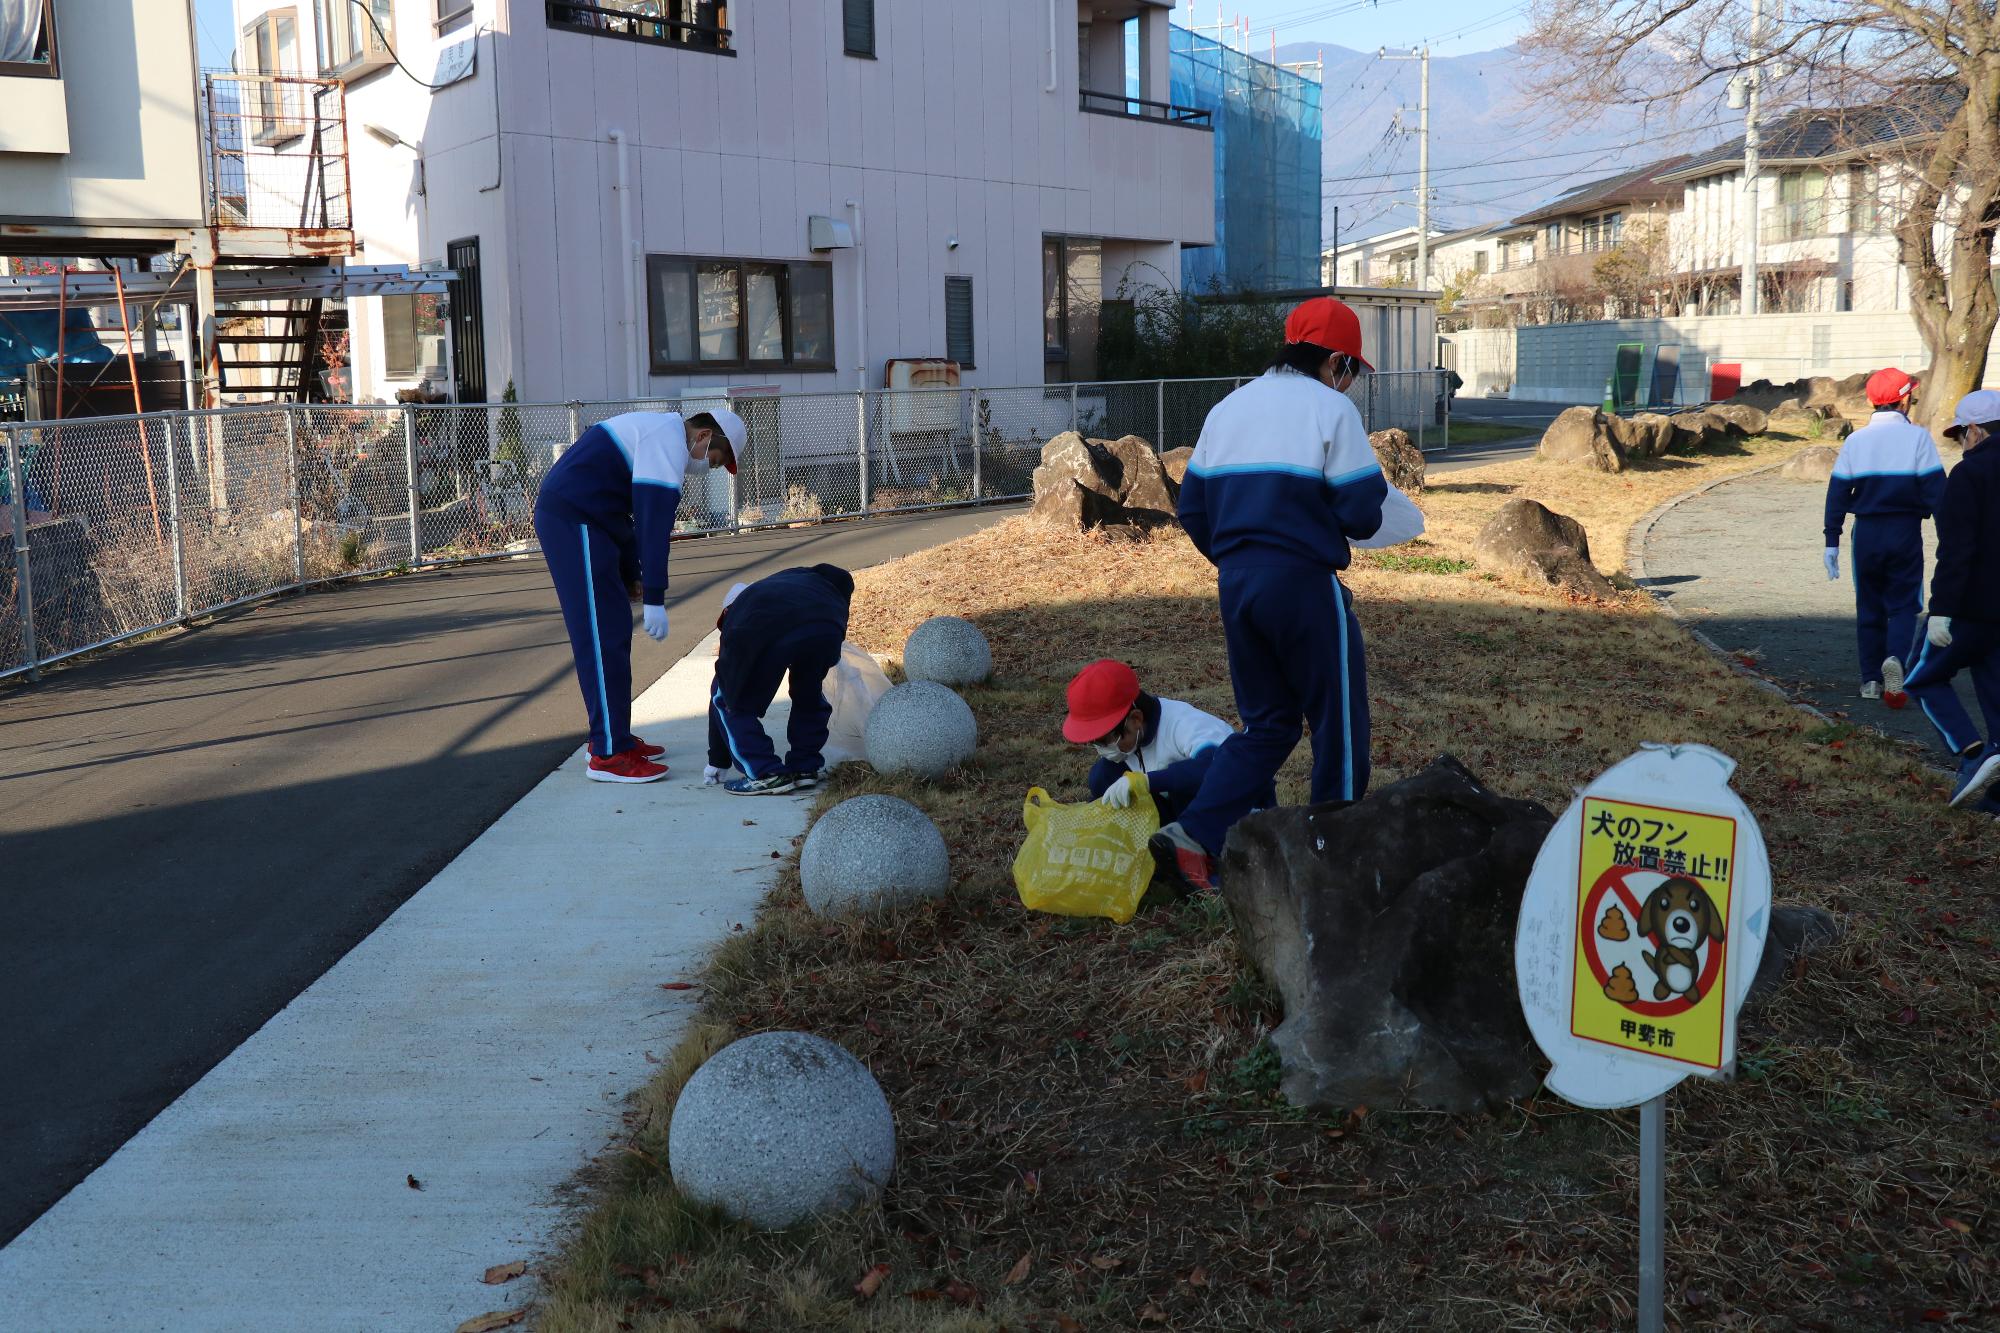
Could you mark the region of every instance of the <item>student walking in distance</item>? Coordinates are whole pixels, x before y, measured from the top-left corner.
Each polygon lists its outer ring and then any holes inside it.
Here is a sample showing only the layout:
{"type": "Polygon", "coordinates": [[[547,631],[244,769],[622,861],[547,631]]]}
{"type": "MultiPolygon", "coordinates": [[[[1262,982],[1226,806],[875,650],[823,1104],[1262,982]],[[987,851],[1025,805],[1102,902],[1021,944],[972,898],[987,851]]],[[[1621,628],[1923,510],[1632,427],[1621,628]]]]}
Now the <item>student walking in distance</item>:
{"type": "Polygon", "coordinates": [[[1980,390],[1963,397],[1945,434],[1960,439],[1967,452],[1949,476],[1937,517],[1938,548],[1925,633],[1907,683],[1959,766],[1950,804],[2000,816],[2000,802],[1992,795],[2000,783],[2000,391],[1980,390]],[[1983,740],[1951,686],[1954,676],[1968,671],[1986,724],[1983,740]]]}
{"type": "Polygon", "coordinates": [[[1849,437],[1842,446],[1827,488],[1824,523],[1824,562],[1828,579],[1837,580],[1841,532],[1848,514],[1855,516],[1850,562],[1856,597],[1856,624],[1863,699],[1882,699],[1891,709],[1905,706],[1905,666],[1912,648],[1922,589],[1923,562],[1922,521],[1936,512],[1944,491],[1944,467],[1928,430],[1911,422],[1905,413],[1918,383],[1899,369],[1877,370],[1866,383],[1867,399],[1876,407],[1869,424],[1849,437]]]}
{"type": "Polygon", "coordinates": [[[736,473],[738,453],[747,445],[747,426],[737,413],[724,409],[687,416],[640,411],[616,416],[589,428],[554,463],[539,488],[533,523],[558,596],[591,729],[586,777],[595,781],[641,783],[658,780],[669,770],[657,760],[664,748],[647,744],[630,732],[632,602],[641,602],[645,632],[657,642],[668,635],[666,596],[670,544],[685,479],[715,465],[736,473]]]}
{"type": "Polygon", "coordinates": [[[1315,802],[1359,800],[1368,788],[1370,728],[1362,638],[1351,597],[1336,575],[1350,563],[1350,543],[1376,535],[1390,491],[1357,410],[1343,391],[1371,366],[1364,358],[1359,320],[1348,305],[1322,296],[1299,305],[1286,320],[1285,345],[1266,373],[1230,394],[1208,415],[1179,497],[1179,519],[1195,545],[1218,569],[1218,593],[1238,714],[1245,730],[1223,739],[1190,802],[1152,841],[1163,872],[1191,891],[1210,888],[1227,831],[1264,796],[1310,720],[1313,745],[1312,798],[1315,802]]]}

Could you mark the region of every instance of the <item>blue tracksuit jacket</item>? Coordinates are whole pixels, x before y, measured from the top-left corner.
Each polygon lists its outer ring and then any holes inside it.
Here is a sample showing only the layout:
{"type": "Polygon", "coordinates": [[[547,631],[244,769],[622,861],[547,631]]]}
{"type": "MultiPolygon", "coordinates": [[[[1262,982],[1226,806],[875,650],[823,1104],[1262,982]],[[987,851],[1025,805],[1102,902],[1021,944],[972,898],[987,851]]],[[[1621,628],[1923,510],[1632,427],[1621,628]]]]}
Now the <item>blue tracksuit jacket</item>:
{"type": "Polygon", "coordinates": [[[1921,639],[1907,685],[1954,756],[1973,753],[1983,742],[1951,683],[1960,672],[1968,673],[1985,721],[1985,745],[2000,745],[2000,440],[1987,440],[1968,452],[1950,474],[1937,518],[1938,546],[1929,613],[1951,618],[1952,644],[1943,650],[1921,639]]]}
{"type": "Polygon", "coordinates": [[[1237,707],[1244,729],[1224,740],[1179,824],[1213,854],[1221,852],[1229,827],[1265,800],[1278,771],[1311,721],[1314,752],[1313,801],[1357,801],[1367,787],[1369,726],[1362,638],[1350,597],[1335,575],[1350,563],[1350,543],[1377,533],[1388,488],[1356,408],[1346,396],[1299,372],[1280,368],[1232,392],[1208,416],[1180,494],[1179,515],[1194,544],[1218,567],[1218,592],[1237,707]]]}
{"type": "Polygon", "coordinates": [[[1826,546],[1837,547],[1847,514],[1856,516],[1849,569],[1856,590],[1856,627],[1860,680],[1881,681],[1884,661],[1892,656],[1909,665],[1921,597],[1923,561],[1921,524],[1942,502],[1945,478],[1941,460],[1928,431],[1897,411],[1877,411],[1869,423],[1844,442],[1827,489],[1824,528],[1826,546]]]}
{"type": "Polygon", "coordinates": [[[852,574],[836,565],[786,569],[747,586],[725,613],[709,712],[709,766],[719,769],[736,768],[752,779],[783,772],[815,774],[821,770],[831,711],[822,682],[839,661],[848,626],[853,586],[852,574]],[[781,762],[760,721],[789,675],[791,706],[787,729],[789,753],[781,762]]]}

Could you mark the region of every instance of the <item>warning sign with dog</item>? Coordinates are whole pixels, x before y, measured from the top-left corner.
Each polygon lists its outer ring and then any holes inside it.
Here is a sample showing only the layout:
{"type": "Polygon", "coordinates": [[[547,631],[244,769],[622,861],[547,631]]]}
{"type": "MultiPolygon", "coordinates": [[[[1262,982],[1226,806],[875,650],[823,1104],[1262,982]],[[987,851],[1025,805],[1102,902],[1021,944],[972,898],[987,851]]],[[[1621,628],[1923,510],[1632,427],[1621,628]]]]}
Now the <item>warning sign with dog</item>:
{"type": "Polygon", "coordinates": [[[1577,1037],[1710,1070],[1721,1069],[1729,976],[1731,875],[1736,858],[1737,820],[1716,815],[1586,796],[1577,877],[1577,919],[1571,1030],[1577,1037]]]}
{"type": "Polygon", "coordinates": [[[1727,1077],[1734,1067],[1736,1013],[1757,971],[1769,925],[1770,877],[1766,848],[1754,815],[1728,783],[1736,764],[1725,754],[1698,744],[1646,745],[1587,784],[1550,830],[1525,887],[1516,931],[1515,968],[1521,1007],[1535,1041],[1551,1061],[1548,1088],[1576,1105],[1605,1108],[1639,1105],[1690,1076],[1727,1077]]]}

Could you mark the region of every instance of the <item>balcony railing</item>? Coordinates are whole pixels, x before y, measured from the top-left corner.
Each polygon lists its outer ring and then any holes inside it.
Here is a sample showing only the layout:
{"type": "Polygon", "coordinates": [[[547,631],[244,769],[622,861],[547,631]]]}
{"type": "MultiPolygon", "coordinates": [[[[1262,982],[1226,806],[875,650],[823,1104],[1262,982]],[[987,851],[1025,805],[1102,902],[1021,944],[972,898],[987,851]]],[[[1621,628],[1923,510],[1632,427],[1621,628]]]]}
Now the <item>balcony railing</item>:
{"type": "Polygon", "coordinates": [[[1122,94],[1086,90],[1080,93],[1080,109],[1085,112],[1148,120],[1212,131],[1212,114],[1206,110],[1135,98],[1122,94]]]}
{"type": "Polygon", "coordinates": [[[733,56],[731,29],[727,27],[728,5],[717,0],[605,0],[603,4],[573,3],[569,0],[546,0],[546,24],[554,29],[733,56]]]}
{"type": "Polygon", "coordinates": [[[203,79],[202,126],[210,168],[208,222],[217,227],[343,231],[352,227],[343,85],[338,80],[209,72],[203,79]]]}

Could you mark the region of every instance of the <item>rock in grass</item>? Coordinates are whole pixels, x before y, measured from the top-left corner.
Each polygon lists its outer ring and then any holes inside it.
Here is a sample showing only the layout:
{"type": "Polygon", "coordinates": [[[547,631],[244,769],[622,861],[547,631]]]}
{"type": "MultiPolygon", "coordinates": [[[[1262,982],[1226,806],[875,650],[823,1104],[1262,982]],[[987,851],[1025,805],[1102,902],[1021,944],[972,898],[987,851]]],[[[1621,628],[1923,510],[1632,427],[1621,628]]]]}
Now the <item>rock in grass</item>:
{"type": "Polygon", "coordinates": [[[1775,993],[1796,961],[1838,941],[1844,932],[1841,922],[1825,909],[1801,905],[1775,905],[1772,909],[1766,942],[1756,974],[1743,1002],[1745,1007],[1763,1003],[1775,993]]]}
{"type": "Polygon", "coordinates": [[[1620,473],[1625,467],[1625,453],[1617,433],[1616,418],[1607,417],[1600,409],[1578,406],[1564,410],[1548,428],[1537,450],[1537,457],[1545,461],[1560,463],[1578,463],[1606,473],[1620,473]]]}
{"type": "Polygon", "coordinates": [[[1421,493],[1425,484],[1425,457],[1407,432],[1397,427],[1369,433],[1369,442],[1389,483],[1410,496],[1421,493]]]}
{"type": "Polygon", "coordinates": [[[882,794],[868,794],[849,799],[826,813],[811,828],[801,854],[800,871],[803,894],[811,911],[822,917],[836,917],[890,908],[942,895],[949,885],[949,853],[940,832],[924,812],[905,800],[882,794]]]}
{"type": "Polygon", "coordinates": [[[1456,759],[1443,755],[1416,776],[1376,790],[1356,804],[1268,810],[1250,815],[1231,829],[1219,883],[1244,950],[1283,998],[1284,1019],[1269,1038],[1282,1063],[1281,1091],[1291,1104],[1329,1109],[1417,1107],[1458,1113],[1490,1108],[1532,1092],[1540,1080],[1537,1052],[1518,1003],[1510,951],[1525,883],[1554,818],[1534,802],[1502,798],[1479,783],[1456,759]]]}
{"type": "Polygon", "coordinates": [[[907,640],[903,652],[903,666],[906,677],[914,681],[934,681],[951,687],[982,683],[991,676],[992,656],[987,640],[981,631],[969,621],[954,616],[935,616],[920,624],[907,640]]]}
{"type": "Polygon", "coordinates": [[[977,746],[977,723],[969,706],[950,687],[931,681],[913,681],[893,687],[877,702],[865,725],[864,738],[868,761],[879,773],[937,779],[961,766],[971,758],[977,746]]]}
{"type": "Polygon", "coordinates": [[[843,1047],[822,1038],[800,1032],[768,1032],[740,1039],[713,1055],[687,1082],[676,1102],[669,1128],[669,1165],[675,1185],[686,1196],[763,1230],[785,1228],[817,1216],[844,1212],[878,1197],[895,1165],[895,1126],[887,1100],[869,1070],[843,1047]]]}
{"type": "Polygon", "coordinates": [[[1524,497],[1509,500],[1479,534],[1476,549],[1493,566],[1584,596],[1610,601],[1616,590],[1596,568],[1589,555],[1587,534],[1579,522],[1524,497]]]}
{"type": "Polygon", "coordinates": [[[1801,450],[1785,463],[1781,471],[1784,478],[1824,484],[1830,478],[1839,455],[1838,447],[1817,444],[1801,450]]]}

